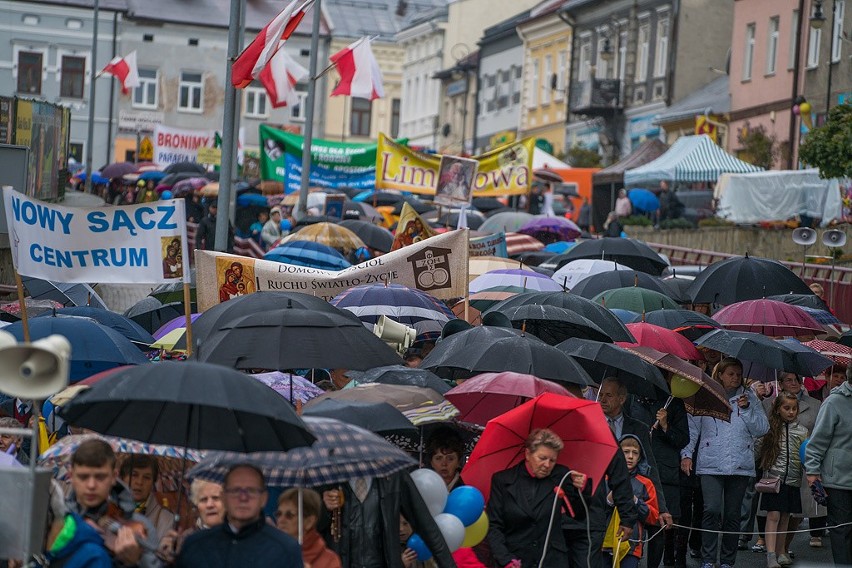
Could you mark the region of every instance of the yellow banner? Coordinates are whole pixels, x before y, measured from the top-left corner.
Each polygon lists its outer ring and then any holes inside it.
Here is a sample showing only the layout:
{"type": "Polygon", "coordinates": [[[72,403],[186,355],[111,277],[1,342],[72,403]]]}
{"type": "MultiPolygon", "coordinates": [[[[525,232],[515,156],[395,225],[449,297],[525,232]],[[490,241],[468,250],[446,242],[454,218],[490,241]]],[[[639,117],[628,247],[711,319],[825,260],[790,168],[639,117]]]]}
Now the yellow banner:
{"type": "MultiPolygon", "coordinates": [[[[441,156],[418,152],[395,142],[383,134],[379,134],[376,176],[376,188],[401,190],[420,194],[435,195],[441,156]]],[[[475,179],[473,197],[516,195],[528,193],[532,175],[532,157],[535,142],[533,138],[528,138],[501,147],[472,158],[479,162],[478,172],[475,179]]]]}

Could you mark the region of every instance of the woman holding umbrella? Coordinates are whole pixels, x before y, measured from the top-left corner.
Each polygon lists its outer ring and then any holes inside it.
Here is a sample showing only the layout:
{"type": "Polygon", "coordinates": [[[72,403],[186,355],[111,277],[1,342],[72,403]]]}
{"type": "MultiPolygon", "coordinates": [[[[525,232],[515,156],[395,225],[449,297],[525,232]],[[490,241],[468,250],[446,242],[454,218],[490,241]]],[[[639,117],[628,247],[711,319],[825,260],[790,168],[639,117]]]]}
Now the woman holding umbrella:
{"type": "Polygon", "coordinates": [[[497,566],[516,568],[538,566],[542,555],[546,556],[540,568],[562,568],[569,563],[568,548],[561,529],[563,517],[574,516],[585,511],[578,492],[586,485],[587,476],[557,464],[558,453],[564,448],[563,441],[549,429],[536,429],[531,432],[525,443],[525,460],[508,469],[494,474],[491,483],[491,491],[487,509],[490,526],[488,538],[497,566]],[[570,477],[571,484],[566,487],[565,482],[570,477]]]}

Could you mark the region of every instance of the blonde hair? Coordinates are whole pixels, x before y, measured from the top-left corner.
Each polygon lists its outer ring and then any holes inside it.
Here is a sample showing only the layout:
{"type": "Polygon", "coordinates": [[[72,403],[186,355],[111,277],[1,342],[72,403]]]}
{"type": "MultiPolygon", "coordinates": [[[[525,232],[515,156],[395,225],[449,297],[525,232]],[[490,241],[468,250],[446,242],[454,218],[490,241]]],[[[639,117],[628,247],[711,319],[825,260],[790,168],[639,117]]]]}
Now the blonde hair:
{"type": "MultiPolygon", "coordinates": [[[[308,489],[302,489],[303,499],[303,514],[305,518],[313,516],[319,520],[321,509],[321,499],[318,492],[308,489]]],[[[298,489],[294,488],[290,488],[285,491],[279,496],[278,503],[279,507],[283,503],[288,503],[298,507],[298,489]]]]}
{"type": "MultiPolygon", "coordinates": [[[[719,382],[720,377],[728,368],[736,366],[742,370],[745,368],[739,359],[732,357],[723,357],[715,366],[712,373],[712,378],[718,382],[719,382]]],[[[743,379],[743,385],[745,380],[743,379]]]]}
{"type": "Polygon", "coordinates": [[[189,498],[191,503],[196,506],[198,505],[199,494],[205,487],[210,486],[214,486],[219,487],[222,491],[222,485],[217,483],[208,481],[201,479],[196,478],[192,482],[190,486],[189,498]]]}
{"type": "Polygon", "coordinates": [[[564,444],[561,438],[551,430],[542,428],[533,430],[528,437],[525,444],[526,449],[532,452],[536,451],[539,447],[544,446],[553,450],[559,452],[564,448],[564,444]]]}

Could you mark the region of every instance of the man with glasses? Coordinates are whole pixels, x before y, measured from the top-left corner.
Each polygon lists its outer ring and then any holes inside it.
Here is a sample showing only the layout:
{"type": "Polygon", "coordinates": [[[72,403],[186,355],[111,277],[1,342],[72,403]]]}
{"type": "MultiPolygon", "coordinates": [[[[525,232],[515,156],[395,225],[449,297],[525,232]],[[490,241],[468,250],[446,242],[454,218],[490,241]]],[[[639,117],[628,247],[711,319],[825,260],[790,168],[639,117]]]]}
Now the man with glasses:
{"type": "Polygon", "coordinates": [[[292,568],[303,568],[303,562],[300,547],[296,540],[266,523],[263,513],[268,497],[263,473],[252,465],[236,465],[230,469],[224,481],[225,521],[222,525],[197,532],[186,539],[175,566],[189,568],[208,568],[254,566],[292,568]]]}

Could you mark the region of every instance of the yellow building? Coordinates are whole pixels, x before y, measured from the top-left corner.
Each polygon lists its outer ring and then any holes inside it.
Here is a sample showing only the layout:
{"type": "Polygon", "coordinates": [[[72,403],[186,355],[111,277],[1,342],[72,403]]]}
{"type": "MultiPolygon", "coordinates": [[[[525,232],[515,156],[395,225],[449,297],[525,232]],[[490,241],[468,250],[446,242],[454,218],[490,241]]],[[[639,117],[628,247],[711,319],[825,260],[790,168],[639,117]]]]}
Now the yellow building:
{"type": "Polygon", "coordinates": [[[567,95],[571,55],[572,32],[568,24],[559,17],[558,10],[562,1],[541,3],[531,11],[530,18],[518,25],[517,30],[524,44],[524,60],[523,89],[519,126],[519,138],[533,137],[547,140],[552,146],[555,154],[562,154],[565,149],[565,126],[567,115],[567,95]]]}

